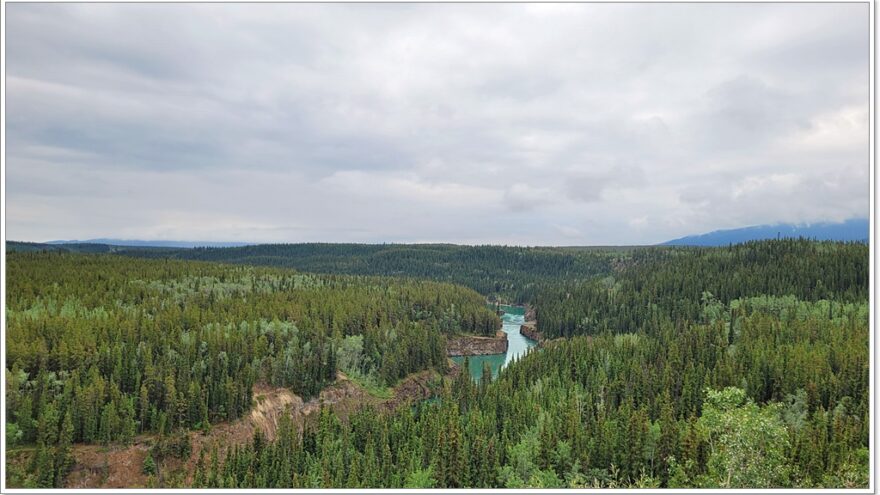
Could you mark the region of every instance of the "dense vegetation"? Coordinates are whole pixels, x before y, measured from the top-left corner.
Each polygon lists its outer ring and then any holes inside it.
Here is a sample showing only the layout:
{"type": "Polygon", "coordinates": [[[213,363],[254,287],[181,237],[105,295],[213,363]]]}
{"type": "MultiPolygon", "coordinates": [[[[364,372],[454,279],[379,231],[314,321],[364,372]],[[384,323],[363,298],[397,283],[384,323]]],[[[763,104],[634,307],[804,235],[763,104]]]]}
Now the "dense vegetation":
{"type": "Polygon", "coordinates": [[[142,260],[106,255],[76,255],[60,253],[10,253],[7,257],[7,444],[37,444],[38,450],[30,482],[45,487],[59,484],[69,461],[67,456],[72,442],[127,442],[138,432],[166,433],[176,428],[205,428],[212,422],[235,419],[251,408],[253,383],[260,382],[287,387],[308,399],[335,378],[337,368],[383,387],[413,372],[431,367],[446,369],[445,336],[459,332],[493,334],[501,323],[477,293],[457,286],[430,282],[363,277],[302,275],[291,271],[164,260],[142,260]]]}
{"type": "MultiPolygon", "coordinates": [[[[590,301],[604,324],[572,331],[589,335],[554,341],[506,369],[494,383],[487,374],[477,386],[462,373],[438,401],[376,417],[367,411],[345,423],[327,413],[300,438],[285,430],[275,443],[257,437],[249,446],[232,448],[227,462],[206,461],[202,486],[350,486],[466,487],[471,486],[544,487],[863,487],[868,485],[869,381],[867,279],[867,247],[862,244],[820,244],[804,241],[772,241],[714,250],[638,251],[616,281],[587,284],[584,294],[593,294],[603,286],[610,300],[590,301]],[[630,327],[614,327],[624,320],[630,327]]],[[[554,310],[594,309],[576,294],[560,293],[554,310]]],[[[554,333],[542,318],[554,311],[539,305],[544,332],[554,333]]]]}
{"type": "Polygon", "coordinates": [[[366,275],[386,275],[416,277],[457,283],[471,288],[482,294],[498,296],[513,303],[522,303],[532,299],[539,283],[564,279],[587,279],[609,270],[610,255],[587,255],[561,249],[489,246],[421,245],[344,245],[297,244],[242,247],[235,250],[203,249],[182,253],[199,259],[248,263],[290,265],[304,271],[326,273],[346,273],[366,275]]]}
{"type": "Polygon", "coordinates": [[[665,326],[659,336],[607,334],[556,342],[506,369],[495,383],[475,385],[463,374],[439,401],[379,417],[368,411],[345,423],[327,414],[301,438],[288,433],[269,445],[260,438],[244,448],[233,448],[225,465],[207,470],[202,486],[258,486],[349,487],[394,486],[610,487],[631,486],[703,487],[866,486],[868,477],[867,307],[863,304],[845,306],[830,321],[825,303],[804,303],[791,298],[759,298],[735,302],[741,312],[736,339],[730,344],[724,319],[705,325],[665,326]]]}
{"type": "Polygon", "coordinates": [[[294,268],[305,272],[362,275],[401,276],[455,283],[469,287],[484,295],[519,304],[534,300],[539,286],[566,280],[573,281],[590,279],[597,275],[610,273],[612,261],[623,253],[624,249],[610,250],[603,249],[485,246],[462,246],[443,244],[400,245],[392,244],[372,245],[366,244],[279,244],[224,248],[167,249],[115,248],[120,254],[153,257],[208,261],[294,268]]]}
{"type": "Polygon", "coordinates": [[[133,254],[139,251],[145,251],[145,256],[154,257],[159,253],[164,251],[171,255],[177,248],[146,247],[130,246],[120,246],[96,243],[78,243],[56,244],[41,243],[14,241],[6,241],[6,252],[41,252],[48,251],[66,253],[90,253],[94,254],[103,253],[124,253],[133,254]]]}
{"type": "MultiPolygon", "coordinates": [[[[448,284],[416,281],[418,277],[450,280],[481,289],[486,296],[508,294],[536,304],[540,331],[551,340],[492,379],[489,373],[477,384],[464,371],[444,383],[438,399],[382,412],[367,407],[344,420],[326,409],[300,433],[289,417],[282,418],[273,442],[258,433],[248,445],[221,446],[199,455],[194,486],[217,487],[866,487],[869,473],[868,245],[779,239],[717,248],[656,248],[614,252],[567,249],[459,248],[452,246],[386,246],[308,245],[188,250],[195,257],[214,257],[228,262],[306,266],[325,272],[407,275],[400,279],[331,275],[304,275],[285,270],[163,260],[136,260],[112,255],[16,254],[9,257],[7,363],[7,438],[38,445],[27,482],[36,485],[58,484],[68,466],[71,441],[125,441],[133,431],[166,431],[176,427],[196,427],[242,414],[250,404],[250,386],[258,381],[289,387],[306,396],[316,393],[339,368],[386,386],[413,370],[444,366],[443,337],[460,330],[489,335],[498,323],[477,293],[448,284]],[[496,249],[500,262],[479,257],[496,249]],[[256,253],[274,253],[279,259],[262,259],[256,253]],[[290,249],[303,251],[286,261],[290,249]]],[[[137,256],[161,256],[146,249],[137,256]]]]}
{"type": "Polygon", "coordinates": [[[537,312],[540,330],[549,337],[599,333],[604,331],[621,332],[645,331],[654,334],[662,316],[676,321],[699,321],[705,304],[727,304],[735,298],[762,295],[780,296],[791,295],[806,301],[828,300],[839,303],[868,301],[868,246],[863,243],[839,243],[810,241],[802,239],[785,239],[775,241],[751,242],[720,248],[641,249],[634,251],[622,264],[624,268],[609,276],[584,283],[559,283],[542,287],[536,300],[537,312]]]}

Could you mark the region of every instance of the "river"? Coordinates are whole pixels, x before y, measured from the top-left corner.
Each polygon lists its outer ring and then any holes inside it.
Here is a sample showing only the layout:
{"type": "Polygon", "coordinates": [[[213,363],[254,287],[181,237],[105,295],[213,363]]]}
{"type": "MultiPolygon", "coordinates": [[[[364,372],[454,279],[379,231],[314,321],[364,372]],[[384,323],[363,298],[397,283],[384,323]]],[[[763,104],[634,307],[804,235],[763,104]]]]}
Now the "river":
{"type": "MultiPolygon", "coordinates": [[[[501,368],[523,355],[536,345],[536,342],[520,334],[519,329],[524,322],[524,307],[502,305],[501,310],[505,312],[502,316],[502,330],[507,334],[508,348],[507,353],[501,354],[478,356],[469,356],[469,372],[475,381],[479,381],[482,375],[483,363],[489,363],[493,378],[497,376],[501,368]]],[[[458,356],[451,359],[459,365],[463,364],[465,357],[458,356]]]]}

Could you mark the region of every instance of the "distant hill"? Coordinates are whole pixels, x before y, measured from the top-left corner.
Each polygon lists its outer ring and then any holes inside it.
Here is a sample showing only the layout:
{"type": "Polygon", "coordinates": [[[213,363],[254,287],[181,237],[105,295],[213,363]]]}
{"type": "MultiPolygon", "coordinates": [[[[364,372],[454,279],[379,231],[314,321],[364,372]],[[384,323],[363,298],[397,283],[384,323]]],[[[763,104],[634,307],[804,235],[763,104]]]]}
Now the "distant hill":
{"type": "Polygon", "coordinates": [[[178,248],[146,246],[120,246],[85,242],[83,243],[68,243],[60,244],[38,243],[14,241],[6,241],[5,248],[7,252],[33,252],[50,251],[97,254],[98,253],[111,253],[137,255],[137,253],[173,253],[188,250],[191,248],[178,248]]]}
{"type": "MultiPolygon", "coordinates": [[[[65,249],[66,248],[56,245],[51,245],[43,243],[24,242],[16,241],[5,241],[5,248],[7,252],[13,251],[18,252],[56,251],[65,249]]],[[[107,246],[98,246],[97,248],[93,248],[93,252],[102,252],[106,251],[107,246]]]]}
{"type": "Polygon", "coordinates": [[[253,243],[233,242],[190,241],[166,241],[158,240],[154,241],[146,240],[127,240],[103,238],[98,239],[80,240],[61,240],[49,241],[44,244],[58,245],[77,244],[101,244],[111,246],[140,247],[188,248],[205,247],[239,247],[251,245],[253,243]]]}
{"type": "Polygon", "coordinates": [[[869,237],[869,221],[865,219],[851,219],[840,223],[784,224],[754,226],[736,229],[720,230],[698,235],[688,236],[661,243],[661,245],[678,246],[722,246],[754,240],[782,238],[794,238],[801,237],[819,240],[850,241],[867,241],[869,237]]]}

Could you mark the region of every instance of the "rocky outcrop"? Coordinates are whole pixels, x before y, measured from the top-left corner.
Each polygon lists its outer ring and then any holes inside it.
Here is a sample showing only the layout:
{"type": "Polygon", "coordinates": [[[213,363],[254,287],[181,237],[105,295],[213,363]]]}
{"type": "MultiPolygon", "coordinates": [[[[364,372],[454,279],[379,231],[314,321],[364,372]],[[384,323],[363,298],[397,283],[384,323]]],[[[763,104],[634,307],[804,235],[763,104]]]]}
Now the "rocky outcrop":
{"type": "Polygon", "coordinates": [[[532,340],[541,343],[544,339],[542,333],[537,330],[536,312],[534,307],[527,304],[525,307],[524,318],[525,322],[520,327],[520,334],[532,340]]]}
{"type": "MultiPolygon", "coordinates": [[[[341,372],[337,372],[337,380],[320,392],[318,396],[306,401],[286,388],[257,384],[253,390],[253,406],[250,413],[234,421],[216,423],[207,430],[187,432],[191,448],[190,457],[183,459],[170,458],[159,462],[162,473],[172,473],[172,483],[190,486],[194,479],[200,455],[219,445],[219,461],[224,461],[227,447],[251,443],[255,432],[259,430],[270,440],[276,437],[280,418],[287,411],[298,432],[302,432],[307,422],[318,423],[322,408],[327,407],[344,421],[365,405],[390,410],[432,397],[443,377],[435,370],[423,370],[406,377],[395,386],[391,398],[383,399],[372,395],[341,372]]],[[[138,435],[129,445],[75,444],[72,449],[74,463],[65,481],[65,488],[137,488],[149,486],[151,481],[143,471],[144,462],[157,437],[153,435],[138,435]]],[[[20,450],[13,455],[17,466],[30,461],[29,451],[20,450]]],[[[449,376],[454,376],[459,367],[449,359],[449,376]]]]}
{"type": "Polygon", "coordinates": [[[535,309],[531,306],[526,304],[525,308],[524,319],[527,323],[536,321],[536,314],[535,309]]]}
{"type": "Polygon", "coordinates": [[[543,335],[537,330],[536,326],[536,322],[528,322],[520,326],[520,334],[532,340],[539,342],[543,341],[543,335]]]}
{"type": "Polygon", "coordinates": [[[441,381],[442,375],[433,370],[427,370],[410,375],[400,382],[394,389],[394,393],[392,398],[385,400],[382,404],[387,410],[392,410],[402,405],[414,403],[425,399],[429,399],[437,393],[436,389],[441,381]]]}
{"type": "Polygon", "coordinates": [[[468,356],[481,355],[502,354],[507,352],[508,346],[507,335],[499,331],[495,337],[464,336],[450,337],[447,341],[447,356],[468,356]]]}

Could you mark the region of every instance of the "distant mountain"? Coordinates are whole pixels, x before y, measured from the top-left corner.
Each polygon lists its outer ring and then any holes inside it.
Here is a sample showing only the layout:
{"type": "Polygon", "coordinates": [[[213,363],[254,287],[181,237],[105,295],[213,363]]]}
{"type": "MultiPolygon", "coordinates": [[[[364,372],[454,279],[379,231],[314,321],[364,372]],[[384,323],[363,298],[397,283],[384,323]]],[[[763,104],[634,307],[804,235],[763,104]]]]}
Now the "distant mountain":
{"type": "Polygon", "coordinates": [[[688,236],[668,241],[660,245],[700,246],[722,246],[754,240],[781,238],[794,238],[801,237],[820,240],[851,241],[867,241],[869,237],[869,221],[865,219],[851,219],[838,223],[788,224],[765,225],[755,226],[736,229],[720,230],[698,235],[688,236]]]}
{"type": "Polygon", "coordinates": [[[104,244],[96,244],[88,243],[78,244],[74,243],[62,244],[34,243],[28,242],[6,241],[5,248],[7,252],[29,252],[54,251],[84,253],[111,253],[129,250],[166,250],[171,251],[174,249],[166,248],[140,247],[134,247],[112,246],[104,244]]]}
{"type": "Polygon", "coordinates": [[[100,239],[78,240],[63,240],[49,241],[44,244],[58,245],[75,244],[100,244],[112,246],[139,247],[189,248],[202,247],[239,247],[251,245],[253,243],[233,242],[188,241],[163,241],[159,240],[155,241],[143,240],[122,240],[118,239],[98,238],[100,239]]]}

